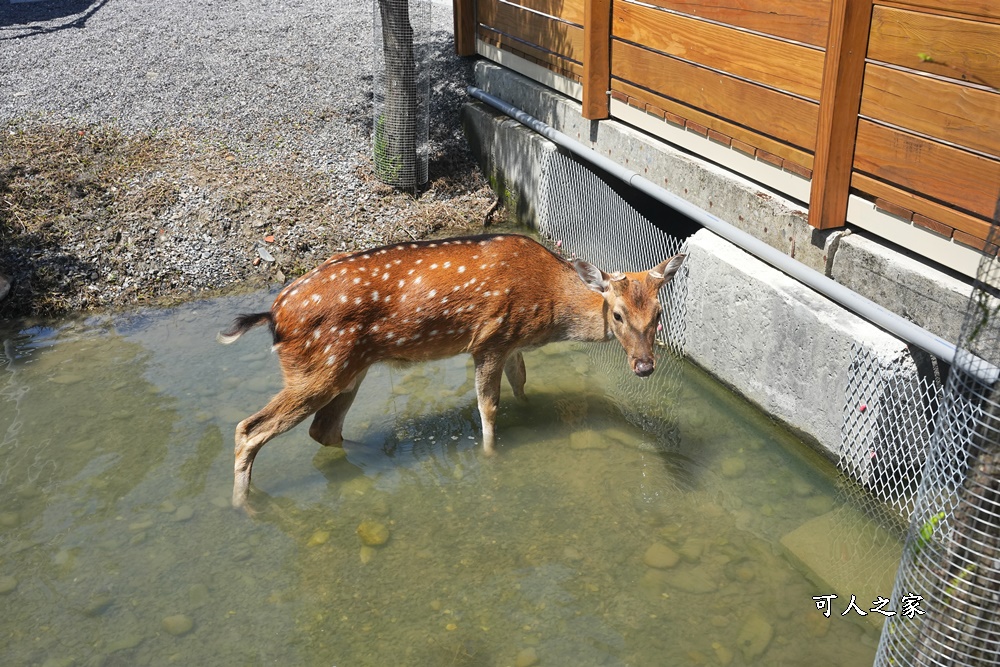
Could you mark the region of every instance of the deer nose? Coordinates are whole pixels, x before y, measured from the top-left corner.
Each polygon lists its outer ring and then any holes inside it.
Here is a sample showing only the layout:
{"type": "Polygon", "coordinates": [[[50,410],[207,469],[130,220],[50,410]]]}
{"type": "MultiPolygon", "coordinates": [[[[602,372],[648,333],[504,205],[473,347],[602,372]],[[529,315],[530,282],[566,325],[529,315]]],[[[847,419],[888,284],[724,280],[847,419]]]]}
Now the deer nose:
{"type": "Polygon", "coordinates": [[[634,372],[641,377],[646,377],[652,374],[654,370],[654,363],[652,359],[638,359],[634,365],[634,372]]]}

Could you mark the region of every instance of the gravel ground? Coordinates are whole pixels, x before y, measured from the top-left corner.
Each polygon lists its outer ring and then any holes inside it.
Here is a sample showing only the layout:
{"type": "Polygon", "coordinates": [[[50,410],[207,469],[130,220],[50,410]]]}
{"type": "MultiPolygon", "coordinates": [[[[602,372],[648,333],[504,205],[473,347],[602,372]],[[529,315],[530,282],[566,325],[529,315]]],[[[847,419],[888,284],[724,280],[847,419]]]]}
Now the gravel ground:
{"type": "Polygon", "coordinates": [[[14,286],[0,305],[0,318],[128,306],[286,281],[335,252],[430,235],[443,228],[480,228],[495,200],[467,148],[457,115],[471,77],[471,61],[453,55],[451,3],[434,4],[429,67],[432,85],[430,183],[415,197],[376,183],[370,165],[373,41],[371,0],[278,0],[274,2],[181,0],[56,0],[19,4],[0,3],[0,269],[14,286]]]}

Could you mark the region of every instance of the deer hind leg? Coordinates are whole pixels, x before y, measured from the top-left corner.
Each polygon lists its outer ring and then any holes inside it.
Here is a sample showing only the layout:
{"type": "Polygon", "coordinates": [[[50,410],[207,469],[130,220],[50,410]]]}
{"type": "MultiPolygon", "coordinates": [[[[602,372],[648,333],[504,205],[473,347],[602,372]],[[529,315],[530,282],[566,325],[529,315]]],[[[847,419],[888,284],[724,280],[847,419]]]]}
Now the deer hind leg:
{"type": "Polygon", "coordinates": [[[491,355],[474,356],[476,375],[476,386],[478,406],[481,417],[483,434],[483,449],[485,455],[492,456],[495,452],[495,439],[494,430],[496,414],[499,403],[500,393],[500,384],[505,364],[503,356],[491,355]]]}
{"type": "Polygon", "coordinates": [[[504,365],[504,372],[517,400],[522,401],[527,400],[524,388],[526,377],[525,366],[521,352],[517,351],[508,357],[504,365]]]}
{"type": "Polygon", "coordinates": [[[330,394],[308,394],[298,391],[292,391],[286,385],[263,409],[239,423],[236,429],[235,446],[234,484],[232,502],[235,508],[244,507],[248,498],[252,466],[255,457],[261,447],[274,437],[291,429],[312,413],[330,401],[330,394]]]}
{"type": "Polygon", "coordinates": [[[367,373],[367,368],[359,373],[350,386],[317,411],[309,429],[309,435],[316,441],[324,446],[337,446],[342,445],[343,441],[342,431],[346,415],[357,395],[360,385],[367,373]]]}

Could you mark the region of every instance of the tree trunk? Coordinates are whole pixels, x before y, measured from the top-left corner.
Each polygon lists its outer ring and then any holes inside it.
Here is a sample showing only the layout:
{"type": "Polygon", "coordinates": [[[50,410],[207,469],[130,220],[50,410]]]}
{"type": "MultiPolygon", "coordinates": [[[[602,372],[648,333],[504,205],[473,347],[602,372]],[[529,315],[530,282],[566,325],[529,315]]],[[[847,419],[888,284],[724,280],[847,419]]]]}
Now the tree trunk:
{"type": "Polygon", "coordinates": [[[377,176],[387,184],[402,188],[417,188],[418,182],[416,126],[417,118],[416,66],[414,54],[414,32],[410,21],[408,0],[378,0],[381,21],[384,61],[383,79],[385,90],[384,106],[375,120],[374,135],[374,162],[377,176]]]}

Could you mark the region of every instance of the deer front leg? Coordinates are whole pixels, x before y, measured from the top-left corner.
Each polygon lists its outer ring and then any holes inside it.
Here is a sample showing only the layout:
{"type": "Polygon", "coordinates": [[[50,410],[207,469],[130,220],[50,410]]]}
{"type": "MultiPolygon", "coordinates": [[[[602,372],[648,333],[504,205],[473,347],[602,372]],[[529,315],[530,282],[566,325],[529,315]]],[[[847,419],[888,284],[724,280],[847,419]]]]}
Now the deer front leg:
{"type": "Polygon", "coordinates": [[[494,430],[496,414],[499,403],[501,378],[504,366],[504,357],[494,354],[474,355],[476,374],[476,386],[478,405],[481,417],[483,436],[483,451],[486,456],[491,456],[495,454],[495,441],[494,430]]]}

